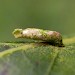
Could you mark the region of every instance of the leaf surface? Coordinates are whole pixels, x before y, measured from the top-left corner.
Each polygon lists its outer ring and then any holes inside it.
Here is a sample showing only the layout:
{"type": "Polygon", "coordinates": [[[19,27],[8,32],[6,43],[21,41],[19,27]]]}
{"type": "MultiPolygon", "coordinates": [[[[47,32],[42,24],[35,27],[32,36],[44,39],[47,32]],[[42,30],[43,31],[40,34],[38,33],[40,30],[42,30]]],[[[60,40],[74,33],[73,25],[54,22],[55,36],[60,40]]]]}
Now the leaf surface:
{"type": "Polygon", "coordinates": [[[43,43],[0,43],[0,75],[75,75],[75,44],[74,42],[75,40],[71,42],[71,39],[69,43],[69,40],[68,43],[66,42],[65,41],[67,41],[65,38],[64,42],[65,44],[65,47],[57,47],[49,45],[47,45],[43,43]]]}

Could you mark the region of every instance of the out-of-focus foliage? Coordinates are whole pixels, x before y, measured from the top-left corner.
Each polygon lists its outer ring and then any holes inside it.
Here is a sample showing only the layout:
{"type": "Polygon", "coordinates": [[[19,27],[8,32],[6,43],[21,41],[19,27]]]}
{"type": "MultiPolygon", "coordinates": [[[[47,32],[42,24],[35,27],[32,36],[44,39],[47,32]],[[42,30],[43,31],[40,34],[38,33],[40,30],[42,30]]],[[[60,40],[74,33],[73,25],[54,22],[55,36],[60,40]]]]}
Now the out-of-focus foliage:
{"type": "Polygon", "coordinates": [[[66,35],[71,34],[75,32],[75,1],[73,0],[59,0],[61,1],[57,0],[58,1],[54,0],[0,0],[0,41],[6,41],[10,40],[8,41],[12,40],[10,41],[14,40],[14,39],[11,33],[15,28],[22,28],[35,27],[45,29],[55,30],[60,32],[61,33],[66,35]]]}

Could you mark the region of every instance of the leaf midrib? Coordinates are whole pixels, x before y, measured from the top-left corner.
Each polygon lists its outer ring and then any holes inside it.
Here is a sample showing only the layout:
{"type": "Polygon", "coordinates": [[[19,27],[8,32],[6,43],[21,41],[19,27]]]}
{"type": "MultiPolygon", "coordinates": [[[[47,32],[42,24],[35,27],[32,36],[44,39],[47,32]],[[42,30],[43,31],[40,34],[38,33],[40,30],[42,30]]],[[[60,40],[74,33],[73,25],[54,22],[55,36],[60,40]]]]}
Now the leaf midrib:
{"type": "Polygon", "coordinates": [[[55,48],[56,52],[53,58],[53,59],[50,64],[47,70],[45,75],[50,75],[50,71],[51,72],[55,62],[58,56],[59,52],[59,51],[60,50],[56,49],[55,48]]]}

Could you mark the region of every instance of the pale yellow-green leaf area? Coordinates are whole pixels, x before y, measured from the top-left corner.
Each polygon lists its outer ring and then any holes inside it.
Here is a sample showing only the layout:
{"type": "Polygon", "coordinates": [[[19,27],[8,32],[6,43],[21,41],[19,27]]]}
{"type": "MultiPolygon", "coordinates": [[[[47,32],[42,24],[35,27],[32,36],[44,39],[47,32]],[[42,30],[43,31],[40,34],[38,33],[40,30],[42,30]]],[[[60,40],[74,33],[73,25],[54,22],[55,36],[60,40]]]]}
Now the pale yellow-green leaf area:
{"type": "Polygon", "coordinates": [[[25,50],[29,48],[34,48],[33,45],[33,44],[28,45],[30,44],[26,45],[24,45],[19,47],[6,50],[2,52],[0,52],[0,57],[5,56],[3,55],[8,55],[16,51],[21,50],[25,50]]]}
{"type": "Polygon", "coordinates": [[[67,38],[63,40],[64,45],[65,44],[68,44],[75,43],[75,37],[70,37],[72,38],[67,38]]]}

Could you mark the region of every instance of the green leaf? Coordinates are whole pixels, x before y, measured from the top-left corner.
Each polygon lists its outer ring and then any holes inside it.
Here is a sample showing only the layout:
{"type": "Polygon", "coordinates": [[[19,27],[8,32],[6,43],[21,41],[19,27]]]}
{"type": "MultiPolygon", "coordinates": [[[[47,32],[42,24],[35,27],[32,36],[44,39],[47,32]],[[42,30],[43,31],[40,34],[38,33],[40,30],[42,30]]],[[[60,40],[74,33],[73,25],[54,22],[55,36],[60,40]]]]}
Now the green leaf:
{"type": "Polygon", "coordinates": [[[75,43],[75,38],[70,38],[68,39],[64,39],[64,41],[65,47],[59,47],[53,46],[43,43],[36,43],[38,42],[34,43],[0,43],[0,75],[75,75],[75,45],[74,41],[75,43]]]}

